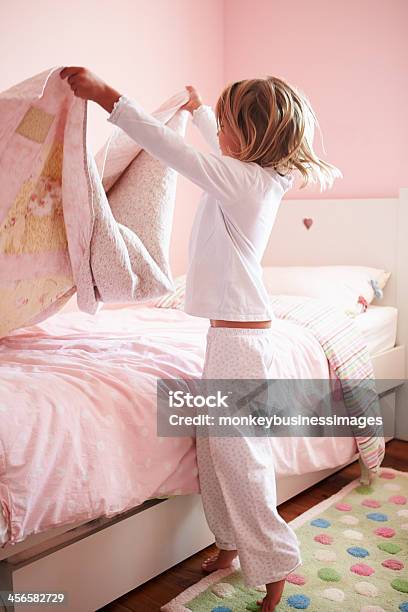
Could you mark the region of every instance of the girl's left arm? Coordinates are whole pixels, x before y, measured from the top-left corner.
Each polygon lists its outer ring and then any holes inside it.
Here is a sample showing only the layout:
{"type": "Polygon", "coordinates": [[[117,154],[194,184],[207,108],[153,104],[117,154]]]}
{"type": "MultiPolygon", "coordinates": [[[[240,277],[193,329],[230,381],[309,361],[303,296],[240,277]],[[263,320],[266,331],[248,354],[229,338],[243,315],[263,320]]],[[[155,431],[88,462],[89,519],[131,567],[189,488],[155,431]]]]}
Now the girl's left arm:
{"type": "Polygon", "coordinates": [[[238,198],[242,198],[243,194],[253,188],[254,180],[251,165],[240,161],[228,156],[221,156],[214,153],[204,154],[185,142],[183,138],[173,130],[145,111],[140,104],[122,94],[115,104],[107,120],[121,128],[144,149],[157,159],[185,176],[204,190],[223,201],[232,201],[238,198]]]}
{"type": "Polygon", "coordinates": [[[144,149],[157,159],[186,177],[219,200],[230,203],[250,193],[254,188],[254,171],[253,164],[243,162],[228,156],[221,156],[213,153],[204,154],[187,144],[181,136],[144,110],[141,105],[115,90],[85,67],[69,66],[61,70],[60,77],[66,80],[76,96],[88,100],[93,100],[110,113],[108,121],[120,127],[144,149]]]}

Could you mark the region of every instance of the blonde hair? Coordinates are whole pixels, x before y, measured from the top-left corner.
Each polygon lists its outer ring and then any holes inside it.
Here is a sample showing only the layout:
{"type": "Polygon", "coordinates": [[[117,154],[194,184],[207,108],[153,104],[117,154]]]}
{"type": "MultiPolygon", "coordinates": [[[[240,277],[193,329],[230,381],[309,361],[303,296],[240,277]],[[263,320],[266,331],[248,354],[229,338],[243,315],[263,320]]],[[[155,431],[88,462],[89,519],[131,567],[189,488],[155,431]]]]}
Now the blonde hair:
{"type": "Polygon", "coordinates": [[[278,172],[287,174],[297,169],[303,177],[303,182],[300,188],[306,187],[310,182],[319,183],[321,191],[331,187],[336,177],[342,177],[341,171],[331,164],[319,158],[313,150],[314,129],[316,125],[320,129],[316,116],[306,96],[284,81],[274,76],[268,76],[264,78],[240,80],[229,85],[224,89],[217,102],[215,111],[219,130],[228,125],[232,137],[238,144],[238,151],[233,151],[233,156],[241,161],[254,162],[263,167],[272,167],[278,172]]]}

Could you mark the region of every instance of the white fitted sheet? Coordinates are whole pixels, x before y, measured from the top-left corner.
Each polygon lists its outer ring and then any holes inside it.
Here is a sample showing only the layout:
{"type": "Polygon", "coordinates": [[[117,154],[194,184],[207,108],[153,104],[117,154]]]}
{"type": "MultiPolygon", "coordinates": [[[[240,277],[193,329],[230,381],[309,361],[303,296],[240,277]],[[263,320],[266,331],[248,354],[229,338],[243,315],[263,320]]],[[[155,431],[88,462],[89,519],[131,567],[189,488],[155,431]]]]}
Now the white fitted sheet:
{"type": "Polygon", "coordinates": [[[358,315],[354,320],[358,328],[362,334],[366,342],[369,353],[372,356],[390,349],[394,347],[396,342],[398,312],[395,307],[370,305],[365,313],[358,315]]]}

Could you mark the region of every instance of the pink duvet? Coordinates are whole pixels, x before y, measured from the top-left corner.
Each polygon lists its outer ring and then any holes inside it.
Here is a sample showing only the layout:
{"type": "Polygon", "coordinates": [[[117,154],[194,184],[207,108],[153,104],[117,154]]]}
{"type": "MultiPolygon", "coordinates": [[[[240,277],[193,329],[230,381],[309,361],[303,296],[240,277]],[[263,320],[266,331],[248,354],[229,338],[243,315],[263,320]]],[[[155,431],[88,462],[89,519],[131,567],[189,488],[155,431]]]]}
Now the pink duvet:
{"type": "MultiPolygon", "coordinates": [[[[134,306],[120,309],[103,309],[95,316],[79,312],[61,313],[42,323],[19,331],[0,341],[0,499],[10,542],[15,543],[34,533],[59,525],[116,514],[154,497],[198,492],[198,482],[193,438],[158,438],[156,432],[156,378],[161,377],[200,377],[203,361],[208,321],[189,316],[178,310],[134,306]]],[[[357,452],[354,439],[272,438],[277,475],[299,474],[340,465],[357,452]]],[[[275,341],[285,357],[282,361],[282,374],[296,371],[298,378],[328,378],[328,364],[322,348],[310,332],[288,321],[276,320],[274,324],[275,341]]]]}

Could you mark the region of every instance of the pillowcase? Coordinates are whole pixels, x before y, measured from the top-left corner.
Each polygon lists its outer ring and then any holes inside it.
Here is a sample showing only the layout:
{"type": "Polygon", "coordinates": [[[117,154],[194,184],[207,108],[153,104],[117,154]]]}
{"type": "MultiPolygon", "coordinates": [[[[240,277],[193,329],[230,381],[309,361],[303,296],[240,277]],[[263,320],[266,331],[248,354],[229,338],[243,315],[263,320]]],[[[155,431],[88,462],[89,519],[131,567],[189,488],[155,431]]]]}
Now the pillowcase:
{"type": "Polygon", "coordinates": [[[351,316],[365,311],[370,303],[376,298],[381,299],[383,290],[391,275],[392,274],[381,269],[361,266],[318,266],[304,267],[291,266],[287,267],[265,267],[263,276],[265,287],[270,295],[293,295],[317,298],[341,309],[351,316]]]}
{"type": "MultiPolygon", "coordinates": [[[[139,303],[126,302],[108,303],[102,303],[100,310],[118,310],[125,308],[141,306],[183,309],[184,307],[184,300],[186,275],[182,275],[175,278],[173,282],[175,288],[174,292],[169,292],[163,296],[159,297],[151,298],[144,300],[139,303]]],[[[76,292],[59,311],[59,313],[63,313],[82,312],[77,305],[77,297],[76,292]]]]}

